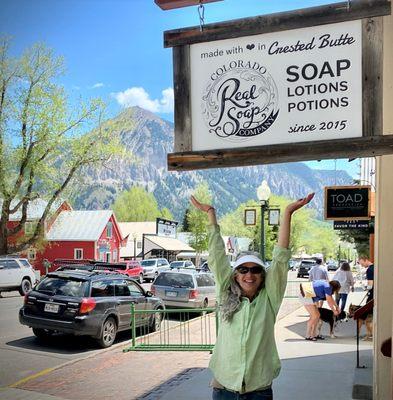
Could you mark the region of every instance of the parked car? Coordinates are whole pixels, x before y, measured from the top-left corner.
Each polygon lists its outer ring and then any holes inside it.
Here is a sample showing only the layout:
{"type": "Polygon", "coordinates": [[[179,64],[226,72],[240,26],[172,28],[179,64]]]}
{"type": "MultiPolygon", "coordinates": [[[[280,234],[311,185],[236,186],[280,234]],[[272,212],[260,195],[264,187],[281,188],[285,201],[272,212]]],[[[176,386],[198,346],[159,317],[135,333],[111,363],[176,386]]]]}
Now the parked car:
{"type": "Polygon", "coordinates": [[[169,262],[164,258],[157,258],[155,259],[148,259],[141,261],[141,265],[143,269],[144,279],[147,281],[152,281],[157,277],[160,272],[169,268],[169,262]]]}
{"type": "MultiPolygon", "coordinates": [[[[96,339],[102,348],[111,346],[115,339],[117,332],[130,329],[131,313],[131,304],[135,305],[136,310],[164,310],[163,302],[150,292],[143,289],[136,281],[121,274],[92,270],[87,265],[85,270],[73,269],[67,270],[64,266],[62,271],[51,272],[31,291],[25,297],[24,305],[19,312],[19,322],[32,328],[34,334],[41,339],[45,339],[57,332],[78,335],[87,335],[96,339]]],[[[145,326],[152,330],[160,330],[161,320],[161,312],[151,314],[139,314],[136,320],[136,327],[145,326]]]]}
{"type": "Polygon", "coordinates": [[[195,265],[190,261],[183,260],[181,261],[172,261],[169,266],[172,269],[188,269],[186,268],[196,269],[195,265]]]}
{"type": "Polygon", "coordinates": [[[27,259],[14,256],[7,256],[3,257],[0,257],[0,292],[18,290],[21,295],[23,296],[30,291],[37,280],[35,272],[33,268],[27,259]]]}
{"type": "Polygon", "coordinates": [[[143,269],[139,262],[135,260],[129,260],[122,262],[112,263],[92,260],[86,259],[81,260],[69,259],[55,259],[53,265],[57,271],[63,270],[64,268],[69,270],[72,269],[95,270],[99,270],[108,272],[110,271],[124,274],[132,278],[136,279],[139,283],[143,283],[143,269]]]}
{"type": "Polygon", "coordinates": [[[105,270],[110,270],[125,274],[130,277],[136,279],[141,285],[144,281],[144,276],[143,269],[139,261],[133,260],[127,260],[127,261],[115,263],[103,263],[99,262],[95,263],[95,265],[105,270]]]}
{"type": "Polygon", "coordinates": [[[315,260],[311,259],[304,259],[302,260],[301,260],[297,274],[297,277],[308,277],[310,269],[316,264],[315,260]]]}
{"type": "Polygon", "coordinates": [[[328,263],[327,261],[326,267],[327,265],[327,270],[330,271],[336,271],[338,268],[338,263],[335,261],[329,261],[328,263]]]}
{"type": "Polygon", "coordinates": [[[208,261],[206,261],[202,263],[198,269],[199,271],[206,272],[210,272],[210,269],[208,265],[208,261]]]}
{"type": "Polygon", "coordinates": [[[299,266],[300,263],[298,261],[291,259],[290,258],[288,265],[289,270],[294,271],[296,271],[299,266]]]}
{"type": "Polygon", "coordinates": [[[153,294],[162,299],[166,307],[172,308],[193,308],[191,309],[205,308],[211,306],[215,306],[216,301],[215,282],[211,274],[189,269],[166,271],[160,273],[151,287],[153,294]]]}

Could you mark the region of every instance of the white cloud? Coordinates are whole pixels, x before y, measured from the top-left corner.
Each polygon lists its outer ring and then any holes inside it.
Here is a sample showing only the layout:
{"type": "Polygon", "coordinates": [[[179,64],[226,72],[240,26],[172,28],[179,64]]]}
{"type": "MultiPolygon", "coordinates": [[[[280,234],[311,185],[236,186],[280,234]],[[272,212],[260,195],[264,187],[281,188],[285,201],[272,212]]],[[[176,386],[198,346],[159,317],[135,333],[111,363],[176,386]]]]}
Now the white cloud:
{"type": "Polygon", "coordinates": [[[113,96],[121,106],[125,107],[138,106],[152,112],[157,113],[172,113],[174,109],[174,93],[172,88],[168,88],[162,91],[162,95],[161,99],[151,99],[150,96],[143,87],[133,87],[129,88],[122,92],[112,93],[113,96]]]}
{"type": "Polygon", "coordinates": [[[98,82],[91,86],[91,89],[95,89],[97,88],[104,87],[104,83],[100,82],[98,82]]]}

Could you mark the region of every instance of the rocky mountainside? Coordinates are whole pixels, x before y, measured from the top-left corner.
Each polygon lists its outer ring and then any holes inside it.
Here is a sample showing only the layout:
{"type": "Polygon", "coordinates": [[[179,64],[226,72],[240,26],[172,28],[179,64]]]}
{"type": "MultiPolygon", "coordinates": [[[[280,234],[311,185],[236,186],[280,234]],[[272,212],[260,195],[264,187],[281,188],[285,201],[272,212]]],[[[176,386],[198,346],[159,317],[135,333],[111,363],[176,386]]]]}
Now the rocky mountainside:
{"type": "Polygon", "coordinates": [[[106,168],[90,168],[84,171],[80,178],[84,183],[83,189],[78,190],[79,194],[75,196],[74,205],[76,209],[98,209],[110,207],[118,193],[135,185],[139,185],[154,193],[160,208],[167,207],[179,221],[188,205],[189,196],[200,182],[206,180],[214,197],[214,203],[221,215],[233,210],[241,203],[256,197],[256,189],[265,178],[273,193],[293,198],[298,198],[311,191],[317,192],[313,205],[321,216],[323,211],[323,187],[335,184],[340,185],[351,184],[352,178],[344,171],[313,170],[302,163],[292,163],[236,168],[229,168],[184,172],[168,172],[166,164],[166,155],[173,150],[173,124],[160,118],[154,114],[138,107],[133,107],[125,110],[111,121],[120,135],[122,143],[129,154],[134,156],[127,160],[115,160],[106,168]]]}

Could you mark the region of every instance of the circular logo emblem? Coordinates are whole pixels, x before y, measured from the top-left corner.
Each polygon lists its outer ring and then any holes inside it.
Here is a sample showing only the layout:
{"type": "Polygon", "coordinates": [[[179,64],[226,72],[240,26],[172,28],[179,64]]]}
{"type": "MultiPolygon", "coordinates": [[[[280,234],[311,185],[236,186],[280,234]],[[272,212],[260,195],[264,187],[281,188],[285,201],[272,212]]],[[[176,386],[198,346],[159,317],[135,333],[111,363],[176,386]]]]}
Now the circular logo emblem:
{"type": "Polygon", "coordinates": [[[210,133],[232,141],[243,141],[261,134],[268,130],[276,120],[279,112],[278,105],[278,92],[275,82],[264,66],[256,62],[246,62],[240,60],[224,65],[211,74],[209,82],[205,89],[202,99],[202,111],[210,133]]]}

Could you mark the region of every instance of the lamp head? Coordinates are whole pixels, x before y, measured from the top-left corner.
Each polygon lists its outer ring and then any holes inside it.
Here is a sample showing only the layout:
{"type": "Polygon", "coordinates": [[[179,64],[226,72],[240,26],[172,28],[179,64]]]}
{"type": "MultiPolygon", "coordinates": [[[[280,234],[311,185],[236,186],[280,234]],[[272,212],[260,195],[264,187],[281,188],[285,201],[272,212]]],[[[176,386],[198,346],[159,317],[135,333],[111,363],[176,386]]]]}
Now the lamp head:
{"type": "Polygon", "coordinates": [[[264,202],[268,201],[269,198],[271,194],[271,191],[268,185],[266,180],[263,180],[261,185],[257,188],[257,196],[260,201],[264,201],[264,202]]]}

